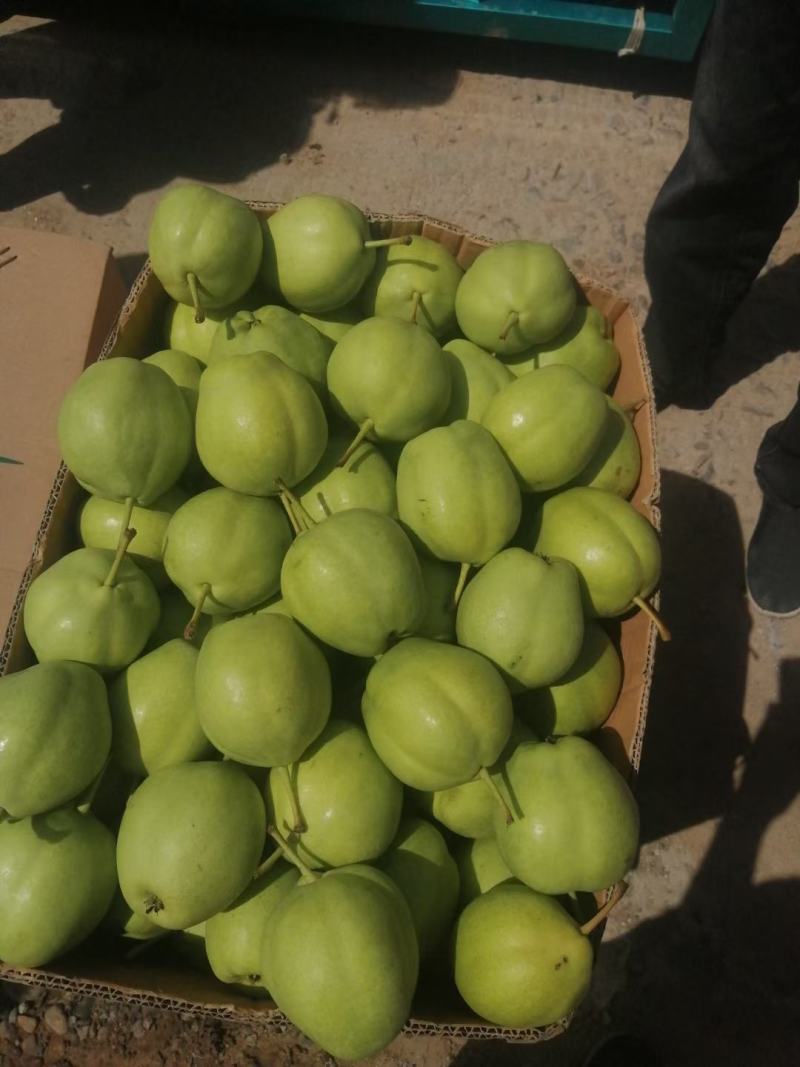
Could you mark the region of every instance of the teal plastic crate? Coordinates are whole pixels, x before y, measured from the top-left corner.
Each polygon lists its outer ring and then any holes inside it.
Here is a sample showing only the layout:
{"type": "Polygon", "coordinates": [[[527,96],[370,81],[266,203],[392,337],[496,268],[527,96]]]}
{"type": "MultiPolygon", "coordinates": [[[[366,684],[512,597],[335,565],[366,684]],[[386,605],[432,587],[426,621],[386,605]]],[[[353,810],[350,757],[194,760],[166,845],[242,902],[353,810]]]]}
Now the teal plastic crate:
{"type": "MultiPolygon", "coordinates": [[[[596,3],[573,0],[268,0],[266,7],[276,14],[338,20],[567,45],[617,52],[628,43],[638,6],[631,0],[621,3],[596,3]]],[[[693,58],[715,0],[655,0],[650,6],[644,3],[644,30],[636,51],[643,55],[687,61],[693,58]]]]}

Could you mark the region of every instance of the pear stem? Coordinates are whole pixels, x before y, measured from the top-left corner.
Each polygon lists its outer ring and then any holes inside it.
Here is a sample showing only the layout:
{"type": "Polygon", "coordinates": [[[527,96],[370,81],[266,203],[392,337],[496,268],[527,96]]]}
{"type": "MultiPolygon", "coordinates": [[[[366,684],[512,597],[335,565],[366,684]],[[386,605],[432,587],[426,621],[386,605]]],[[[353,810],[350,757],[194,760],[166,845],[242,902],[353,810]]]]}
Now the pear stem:
{"type": "Polygon", "coordinates": [[[505,323],[499,335],[499,340],[504,341],[507,337],[509,333],[518,322],[519,320],[519,314],[515,311],[510,311],[505,323]]]}
{"type": "Polygon", "coordinates": [[[253,881],[257,880],[271,870],[283,856],[283,852],[280,848],[276,848],[259,866],[253,874],[253,881]]]}
{"type": "Polygon", "coordinates": [[[411,319],[412,323],[417,323],[417,316],[422,297],[420,292],[418,290],[414,290],[412,300],[411,319]]]}
{"type": "Polygon", "coordinates": [[[364,248],[378,248],[396,245],[409,245],[412,241],[412,235],[399,236],[381,239],[372,239],[364,242],[364,248]]]}
{"type": "Polygon", "coordinates": [[[186,276],[195,312],[194,321],[198,324],[204,323],[205,318],[204,313],[199,296],[197,276],[194,272],[188,272],[186,276]]]}
{"type": "Polygon", "coordinates": [[[127,528],[122,531],[118,544],[114,558],[108,573],[103,583],[103,587],[113,587],[115,583],[119,569],[128,547],[136,532],[133,528],[127,528]]]}
{"type": "Polygon", "coordinates": [[[293,822],[292,831],[297,834],[301,834],[307,831],[307,824],[300,809],[299,798],[294,784],[292,778],[290,766],[284,766],[276,768],[281,775],[286,789],[288,793],[292,815],[293,822]]]}
{"type": "Polygon", "coordinates": [[[629,887],[625,881],[621,880],[614,886],[610,897],[595,914],[592,918],[579,927],[581,933],[585,936],[589,936],[597,926],[601,924],[626,893],[629,887]]]}
{"type": "Polygon", "coordinates": [[[321,491],[316,494],[318,502],[326,517],[330,517],[332,515],[332,511],[324,496],[324,495],[321,491]]]}
{"type": "Polygon", "coordinates": [[[637,595],[632,598],[632,602],[650,618],[655,625],[661,639],[666,642],[671,640],[671,632],[657,611],[643,598],[637,595]]]}
{"type": "Polygon", "coordinates": [[[453,602],[455,607],[457,607],[465,586],[471,567],[470,562],[461,562],[457,584],[455,588],[453,602]]]}
{"type": "Polygon", "coordinates": [[[210,592],[210,583],[204,583],[201,587],[201,592],[191,617],[189,621],[184,629],[183,636],[186,641],[192,641],[195,635],[198,622],[206,599],[210,592]]]}
{"type": "Polygon", "coordinates": [[[134,504],[134,497],[127,497],[124,502],[124,510],[117,547],[118,547],[122,540],[127,529],[129,529],[131,525],[131,521],[134,504]]]}
{"type": "Polygon", "coordinates": [[[374,421],[368,417],[361,424],[355,437],[338,462],[336,467],[344,467],[357,449],[374,427],[374,421]]]}
{"type": "Polygon", "coordinates": [[[275,484],[279,490],[279,498],[287,514],[296,536],[310,528],[314,521],[308,514],[300,501],[281,478],[275,479],[275,484]]]}
{"type": "Polygon", "coordinates": [[[290,499],[284,492],[280,492],[279,498],[283,506],[294,532],[296,537],[303,532],[295,513],[290,499]]]}
{"type": "Polygon", "coordinates": [[[283,835],[278,831],[274,825],[269,825],[267,832],[276,842],[286,858],[298,868],[303,876],[310,881],[314,881],[319,879],[320,875],[307,866],[300,857],[295,849],[283,835]]]}
{"type": "Polygon", "coordinates": [[[514,817],[509,806],[492,777],[489,771],[486,767],[481,767],[478,773],[478,777],[483,780],[492,793],[504,812],[506,824],[509,825],[513,823],[514,817]]]}

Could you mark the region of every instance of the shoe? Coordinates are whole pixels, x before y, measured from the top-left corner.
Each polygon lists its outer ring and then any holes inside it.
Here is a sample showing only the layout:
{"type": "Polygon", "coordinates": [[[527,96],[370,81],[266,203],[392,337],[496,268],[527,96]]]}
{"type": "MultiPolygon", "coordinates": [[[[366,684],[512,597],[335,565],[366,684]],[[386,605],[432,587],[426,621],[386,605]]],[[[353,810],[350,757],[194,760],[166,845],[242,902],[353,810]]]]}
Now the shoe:
{"type": "Polygon", "coordinates": [[[764,497],[758,521],[747,550],[746,575],[748,593],[755,607],[762,613],[779,617],[789,617],[800,613],[800,509],[764,497]]]}
{"type": "Polygon", "coordinates": [[[663,1060],[653,1048],[642,1039],[630,1034],[619,1034],[605,1040],[592,1052],[583,1067],[663,1067],[663,1060]]]}

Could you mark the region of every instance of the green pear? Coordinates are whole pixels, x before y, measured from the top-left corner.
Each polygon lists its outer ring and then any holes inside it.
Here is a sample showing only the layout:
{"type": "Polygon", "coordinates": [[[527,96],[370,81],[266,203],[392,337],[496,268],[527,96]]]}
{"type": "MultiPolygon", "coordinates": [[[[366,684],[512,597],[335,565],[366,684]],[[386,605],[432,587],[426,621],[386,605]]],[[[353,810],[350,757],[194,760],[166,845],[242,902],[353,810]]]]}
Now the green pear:
{"type": "Polygon", "coordinates": [[[619,881],[634,863],[638,846],[639,820],[637,805],[624,779],[592,743],[582,738],[572,736],[519,745],[506,764],[504,778],[514,817],[511,823],[495,815],[495,835],[501,855],[515,877],[537,891],[550,894],[600,891],[619,881]]]}
{"type": "Polygon", "coordinates": [[[311,638],[291,619],[279,613],[261,613],[234,619],[213,630],[205,639],[198,658],[196,678],[196,697],[200,724],[211,742],[228,757],[243,763],[263,767],[284,766],[297,760],[323,729],[330,713],[331,701],[330,673],[325,658],[311,638]]]}
{"type": "Polygon", "coordinates": [[[130,908],[121,893],[117,890],[110,906],[101,923],[101,927],[108,935],[139,941],[148,941],[160,937],[163,933],[160,927],[150,921],[146,916],[138,915],[130,908]]]}
{"type": "Polygon", "coordinates": [[[262,975],[278,1007],[294,1025],[334,1057],[346,1060],[360,1059],[381,1050],[400,1032],[408,1017],[418,975],[418,949],[412,918],[402,893],[385,873],[367,865],[355,865],[336,869],[301,882],[276,905],[267,924],[262,945],[262,975]]]}
{"type": "Polygon", "coordinates": [[[455,592],[459,577],[459,566],[420,553],[419,560],[425,593],[425,615],[416,630],[418,636],[455,643],[455,592]]]}
{"type": "MultiPolygon", "coordinates": [[[[293,617],[286,602],[279,594],[257,607],[252,611],[245,614],[277,613],[289,618],[293,617]]],[[[351,660],[352,658],[324,643],[316,638],[311,638],[323,654],[332,673],[342,659],[351,660]]]]}
{"type": "MultiPolygon", "coordinates": [[[[191,617],[193,608],[180,590],[171,585],[160,593],[161,611],[160,619],[147,644],[146,649],[152,650],[176,638],[183,637],[188,621],[191,617]]],[[[211,616],[202,613],[196,621],[194,631],[188,640],[195,647],[199,648],[212,626],[212,621],[226,621],[228,616],[219,615],[211,616]]]]}
{"type": "Polygon", "coordinates": [[[503,785],[503,772],[505,764],[517,745],[525,741],[537,740],[535,736],[525,724],[515,718],[509,738],[503,750],[489,771],[493,786],[483,777],[478,777],[455,786],[430,792],[417,793],[416,799],[421,808],[452,832],[465,837],[476,839],[494,837],[494,819],[498,804],[498,791],[502,797],[503,785]]]}
{"type": "Polygon", "coordinates": [[[604,394],[569,366],[553,366],[519,377],[494,396],[484,415],[483,424],[495,437],[519,479],[523,490],[541,492],[563,486],[584,469],[603,439],[608,413],[604,394]]]}
{"type": "Polygon", "coordinates": [[[257,787],[240,768],[225,762],[193,762],[163,768],[146,779],[130,797],[120,825],[117,843],[117,862],[120,890],[133,911],[166,929],[182,930],[204,921],[231,904],[244,891],[254,873],[264,845],[266,824],[265,808],[257,787]]]}
{"type": "Polygon", "coordinates": [[[458,323],[465,337],[489,352],[508,357],[554,337],[566,326],[576,307],[576,283],[561,255],[550,245],[518,240],[492,246],[481,252],[466,272],[458,288],[455,304],[458,323]]]}
{"type": "Polygon", "coordinates": [[[86,547],[97,548],[115,551],[126,528],[131,527],[135,532],[128,551],[129,558],[143,570],[157,587],[163,587],[168,581],[163,565],[163,541],[171,516],[188,498],[186,493],[177,486],[169,490],[146,508],[134,506],[129,516],[125,504],[98,496],[90,496],[81,507],[79,514],[79,530],[82,542],[86,547]]]}
{"type": "Polygon", "coordinates": [[[111,902],[116,886],[113,835],[93,815],[79,813],[76,809],[63,808],[17,821],[0,820],[0,960],[10,967],[34,968],[43,966],[83,941],[101,921],[111,902]]]}
{"type": "Polygon", "coordinates": [[[610,617],[623,614],[635,607],[651,612],[644,599],[654,590],[660,577],[661,553],[657,534],[649,522],[626,501],[612,493],[596,488],[576,487],[551,497],[543,503],[534,524],[532,549],[545,556],[558,556],[570,561],[579,572],[585,612],[591,616],[610,617]]]}
{"type": "Polygon", "coordinates": [[[492,435],[477,423],[461,420],[446,426],[429,430],[408,443],[401,454],[397,472],[398,517],[430,553],[438,558],[468,565],[483,565],[513,537],[518,525],[521,512],[520,494],[514,475],[492,435]]]}
{"type": "Polygon", "coordinates": [[[377,512],[364,509],[351,509],[333,515],[324,522],[302,533],[295,539],[285,557],[281,573],[281,591],[293,617],[320,639],[333,647],[357,656],[376,656],[384,652],[393,638],[415,631],[424,614],[425,595],[418,559],[407,536],[395,521],[377,512]]]}
{"type": "Polygon", "coordinates": [[[87,788],[102,771],[110,750],[111,726],[106,689],[101,677],[91,668],[75,662],[46,662],[0,677],[0,809],[15,819],[42,813],[65,804],[87,788]]]}
{"type": "Polygon", "coordinates": [[[511,880],[513,876],[501,856],[494,837],[484,837],[476,839],[460,841],[453,852],[459,873],[460,891],[460,903],[462,908],[481,895],[498,885],[511,880]]]}
{"type": "MultiPolygon", "coordinates": [[[[279,294],[286,303],[302,311],[314,314],[323,314],[348,304],[359,292],[375,263],[375,247],[382,247],[386,241],[372,241],[368,221],[355,205],[341,198],[323,195],[308,195],[296,198],[279,209],[265,221],[262,279],[269,292],[279,294]]],[[[408,238],[388,239],[396,243],[408,238]]]]}
{"type": "Polygon", "coordinates": [[[327,383],[335,407],[360,428],[357,441],[366,436],[379,440],[407,441],[437,424],[443,417],[450,399],[451,375],[447,358],[431,333],[415,323],[388,318],[368,318],[354,326],[336,346],[328,362],[327,383]]]}
{"type": "Polygon", "coordinates": [[[252,311],[244,310],[227,319],[218,327],[211,346],[210,361],[215,361],[226,355],[263,351],[275,355],[285,364],[300,374],[310,383],[322,399],[326,394],[326,371],[331,345],[314,327],[286,308],[268,305],[252,311]]]}
{"type": "Polygon", "coordinates": [[[300,312],[300,317],[311,325],[325,338],[329,341],[331,349],[342,339],[349,329],[364,317],[355,303],[345,305],[340,308],[316,315],[305,312],[300,312]]]}
{"type": "Polygon", "coordinates": [[[622,663],[613,643],[600,625],[590,621],[585,624],[583,645],[577,658],[570,669],[556,682],[547,687],[529,691],[519,699],[518,710],[521,717],[542,737],[590,732],[602,725],[610,714],[616,702],[622,679],[622,663]]]}
{"type": "Polygon", "coordinates": [[[304,829],[294,844],[298,855],[310,868],[345,866],[377,859],[389,847],[397,831],[403,802],[403,789],[377,756],[364,730],[352,722],[332,719],[291,769],[275,768],[270,772],[268,791],[268,810],[272,822],[279,828],[294,826],[295,794],[304,829]]]}
{"type": "Polygon", "coordinates": [[[79,482],[91,493],[114,500],[128,501],[147,507],[174,485],[190,458],[192,442],[191,420],[179,388],[161,368],[128,357],[118,357],[91,364],[70,387],[62,402],[58,418],[58,441],[64,461],[79,482]]]}
{"type": "Polygon", "coordinates": [[[322,456],[327,440],[327,423],[321,402],[307,381],[275,356],[260,352],[220,358],[204,372],[200,386],[196,425],[197,448],[203,464],[216,481],[233,490],[258,496],[271,496],[280,492],[283,484],[293,486],[313,470],[322,456]]]}
{"type": "Polygon", "coordinates": [[[181,483],[192,492],[198,492],[206,488],[210,488],[213,481],[203,467],[198,456],[194,436],[194,429],[199,392],[199,384],[203,369],[203,364],[191,355],[179,350],[164,349],[146,357],[143,362],[157,366],[165,372],[180,389],[190,415],[192,428],[192,445],[190,457],[181,476],[181,483]]]}
{"type": "Polygon", "coordinates": [[[208,614],[228,614],[252,608],[274,594],[279,589],[281,564],[291,541],[291,530],[283,511],[277,501],[246,495],[221,486],[195,496],[179,507],[170,520],[163,543],[164,567],[170,579],[196,608],[208,614]]]}
{"type": "Polygon", "coordinates": [[[442,243],[420,235],[413,235],[406,245],[394,245],[378,249],[375,266],[361,293],[361,302],[366,315],[397,318],[416,323],[424,327],[437,337],[452,333],[455,328],[455,295],[464,272],[450,251],[442,243]]]}
{"type": "Polygon", "coordinates": [[[102,549],[84,548],[68,553],[35,578],[27,592],[23,612],[25,633],[38,661],[73,660],[86,664],[102,672],[111,672],[124,668],[139,655],[158,621],[160,607],[158,595],[149,578],[123,554],[125,545],[124,540],[116,554],[102,549]]]}
{"type": "Polygon", "coordinates": [[[514,379],[514,375],[505,364],[466,339],[454,339],[444,345],[443,349],[447,356],[452,376],[451,400],[443,421],[447,424],[464,418],[480,423],[493,396],[514,379]]]}
{"type": "Polygon", "coordinates": [[[167,348],[184,352],[198,360],[204,365],[210,362],[210,351],[213,338],[219,324],[239,310],[238,301],[237,305],[214,309],[205,308],[203,320],[196,323],[195,310],[191,305],[170,301],[165,313],[163,339],[167,348]]]}
{"type": "Polygon", "coordinates": [[[320,462],[312,472],[293,489],[306,513],[314,522],[321,522],[332,514],[354,508],[366,508],[393,517],[397,515],[397,504],[394,472],[379,450],[371,442],[363,441],[350,453],[344,464],[338,464],[349,445],[349,438],[339,433],[332,433],[320,462]]]}
{"type": "Polygon", "coordinates": [[[261,970],[261,943],[275,907],[297,884],[300,874],[297,868],[279,859],[276,864],[252,882],[237,900],[208,920],[205,925],[205,948],[209,964],[216,977],[222,982],[239,986],[251,994],[256,990],[263,989],[261,970]]]}
{"type": "Polygon", "coordinates": [[[590,382],[604,391],[611,384],[620,367],[620,354],[613,341],[610,328],[601,312],[596,308],[580,304],[562,331],[544,344],[537,345],[529,354],[538,368],[558,364],[568,364],[581,373],[590,382]]]}
{"type": "Polygon", "coordinates": [[[571,484],[603,489],[625,498],[630,496],[638,483],[641,471],[641,452],[637,436],[631,418],[612,398],[606,397],[608,411],[605,432],[594,454],[587,465],[573,480],[571,484]]]}
{"type": "Polygon", "coordinates": [[[395,840],[378,864],[398,887],[407,901],[415,928],[421,961],[428,959],[440,949],[449,932],[456,912],[459,896],[459,872],[442,834],[430,823],[417,817],[401,821],[395,840]]]}
{"type": "Polygon", "coordinates": [[[468,649],[420,638],[408,638],[395,645],[379,659],[369,673],[361,710],[374,749],[393,774],[405,784],[424,791],[443,789],[466,782],[481,773],[486,776],[508,740],[513,721],[510,693],[492,663],[468,649]]]}
{"type": "Polygon", "coordinates": [[[244,296],[256,279],[263,252],[263,238],[259,219],[245,203],[211,188],[199,185],[185,185],[170,190],[160,198],[153,215],[148,236],[148,249],[153,272],[173,299],[194,307],[196,319],[201,322],[206,308],[221,308],[244,296]]]}
{"type": "Polygon", "coordinates": [[[195,674],[198,652],[190,643],[180,639],[174,639],[138,659],[116,677],[109,687],[109,701],[114,730],[112,750],[115,762],[125,772],[142,777],[169,765],[211,758],[213,750],[200,726],[195,703],[195,674]]]}
{"type": "Polygon", "coordinates": [[[509,548],[498,554],[475,575],[460,599],[456,620],[456,630],[459,643],[484,655],[494,663],[515,691],[548,685],[560,678],[576,660],[583,641],[583,614],[578,573],[571,564],[561,559],[548,559],[519,548],[509,548]]]}
{"type": "Polygon", "coordinates": [[[592,944],[581,929],[556,900],[514,883],[502,883],[473,900],[464,910],[458,920],[455,933],[455,982],[461,996],[476,1014],[494,1024],[519,1029],[549,1026],[568,1016],[586,996],[590,986],[593,962],[592,944]]]}
{"type": "Polygon", "coordinates": [[[163,370],[180,389],[191,415],[193,422],[196,409],[200,378],[204,368],[202,362],[184,351],[172,349],[162,349],[145,358],[142,362],[148,364],[156,366],[163,370]]]}

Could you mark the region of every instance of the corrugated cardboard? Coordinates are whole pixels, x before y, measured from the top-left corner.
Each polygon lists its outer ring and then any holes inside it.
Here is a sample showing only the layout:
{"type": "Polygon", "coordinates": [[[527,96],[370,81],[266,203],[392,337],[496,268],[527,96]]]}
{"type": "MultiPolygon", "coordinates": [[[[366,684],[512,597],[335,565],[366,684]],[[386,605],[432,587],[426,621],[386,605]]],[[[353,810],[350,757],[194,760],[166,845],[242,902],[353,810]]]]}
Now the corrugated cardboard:
{"type": "MultiPolygon", "coordinates": [[[[87,363],[96,359],[127,294],[121,276],[108,247],[77,239],[36,231],[0,227],[0,249],[9,248],[0,260],[11,260],[0,269],[0,456],[16,462],[0,462],[0,632],[4,632],[32,557],[37,536],[53,490],[53,473],[58,467],[60,458],[56,437],[56,418],[63,395],[87,363]]],[[[4,644],[0,664],[10,650],[4,644]]]]}
{"type": "MultiPolygon", "coordinates": [[[[111,960],[91,944],[41,970],[0,969],[0,974],[11,979],[229,1019],[245,1019],[274,1031],[286,1029],[287,1022],[270,1001],[252,1001],[197,970],[144,959],[126,963],[118,956],[111,960]]],[[[612,291],[589,279],[579,279],[586,298],[606,315],[613,327],[614,338],[622,357],[622,367],[613,394],[621,404],[639,405],[634,421],[642,451],[642,476],[631,502],[657,527],[660,521],[657,506],[659,488],[651,381],[638,326],[628,304],[612,291]]],[[[624,680],[618,703],[597,739],[606,753],[632,778],[638,766],[644,732],[656,634],[654,626],[646,616],[638,612],[621,622],[621,647],[624,663],[624,680]]],[[[568,1020],[543,1029],[511,1030],[487,1024],[470,1014],[453,992],[446,995],[434,986],[419,992],[408,1027],[409,1033],[448,1034],[474,1038],[495,1038],[532,1043],[561,1034],[568,1020]]],[[[160,330],[167,297],[147,263],[137,279],[99,358],[121,355],[143,357],[161,346],[160,330]]],[[[421,233],[446,245],[466,268],[490,242],[431,219],[415,216],[372,215],[375,236],[421,233]]],[[[68,543],[68,525],[75,498],[75,482],[62,466],[50,497],[32,573],[38,573],[46,560],[59,556],[68,543]]],[[[16,670],[28,661],[21,637],[7,667],[16,670]]],[[[268,216],[280,205],[260,203],[251,206],[268,216]]]]}

